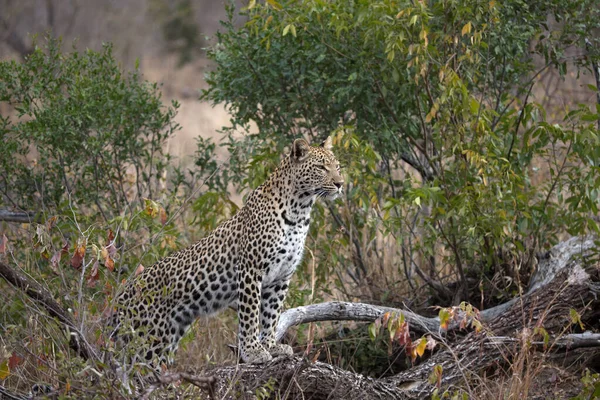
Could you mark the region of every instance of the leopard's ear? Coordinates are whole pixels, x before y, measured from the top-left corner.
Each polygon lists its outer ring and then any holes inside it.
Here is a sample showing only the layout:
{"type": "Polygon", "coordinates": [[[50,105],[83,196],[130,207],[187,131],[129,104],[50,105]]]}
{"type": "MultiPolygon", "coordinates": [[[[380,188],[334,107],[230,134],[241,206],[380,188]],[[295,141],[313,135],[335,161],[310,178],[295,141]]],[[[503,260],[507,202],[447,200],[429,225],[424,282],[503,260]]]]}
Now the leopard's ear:
{"type": "Polygon", "coordinates": [[[332,151],[332,141],[331,137],[327,137],[327,139],[326,140],[322,142],[320,146],[326,150],[332,151]]]}
{"type": "Polygon", "coordinates": [[[310,149],[308,142],[304,139],[296,139],[292,146],[291,155],[290,155],[292,159],[298,162],[305,160],[309,153],[310,149]]]}

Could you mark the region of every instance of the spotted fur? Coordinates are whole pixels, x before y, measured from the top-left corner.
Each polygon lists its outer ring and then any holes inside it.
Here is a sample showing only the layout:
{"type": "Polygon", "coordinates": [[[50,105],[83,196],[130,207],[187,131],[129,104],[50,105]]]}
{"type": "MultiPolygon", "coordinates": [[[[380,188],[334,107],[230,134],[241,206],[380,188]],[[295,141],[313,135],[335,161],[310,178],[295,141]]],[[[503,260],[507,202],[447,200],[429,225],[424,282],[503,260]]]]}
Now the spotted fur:
{"type": "Polygon", "coordinates": [[[263,184],[253,191],[237,214],[217,227],[212,233],[195,244],[158,262],[127,283],[117,300],[119,313],[115,325],[135,330],[145,344],[141,355],[147,360],[170,360],[170,355],[177,349],[179,341],[194,320],[199,316],[213,314],[230,306],[237,306],[239,321],[239,344],[241,358],[246,362],[257,363],[269,361],[273,356],[293,353],[290,346],[276,343],[274,334],[277,321],[293,274],[303,255],[304,243],[309,227],[311,210],[318,197],[333,199],[340,195],[343,183],[338,162],[331,151],[331,139],[329,138],[319,147],[312,147],[303,139],[294,140],[291,152],[263,184]]]}

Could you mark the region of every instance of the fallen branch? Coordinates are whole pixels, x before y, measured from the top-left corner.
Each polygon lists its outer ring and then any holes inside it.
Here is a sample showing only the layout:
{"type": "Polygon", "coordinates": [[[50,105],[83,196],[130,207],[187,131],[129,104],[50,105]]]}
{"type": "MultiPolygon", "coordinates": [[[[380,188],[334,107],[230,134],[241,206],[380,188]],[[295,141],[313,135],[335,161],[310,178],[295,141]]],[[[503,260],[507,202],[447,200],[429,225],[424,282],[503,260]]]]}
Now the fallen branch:
{"type": "Polygon", "coordinates": [[[197,376],[183,372],[177,372],[175,373],[166,373],[162,375],[156,374],[155,376],[156,382],[149,385],[141,396],[139,400],[147,400],[154,391],[162,387],[181,381],[185,381],[202,389],[207,390],[211,399],[214,399],[214,391],[216,382],[216,378],[212,376],[207,377],[197,376]]]}
{"type": "Polygon", "coordinates": [[[368,399],[412,399],[410,395],[405,394],[394,385],[375,379],[350,372],[322,362],[311,362],[300,357],[279,357],[267,364],[242,364],[224,367],[218,367],[209,372],[217,379],[216,394],[218,399],[243,398],[254,398],[257,389],[263,388],[267,398],[324,400],[329,399],[345,399],[349,400],[368,399]]]}
{"type": "Polygon", "coordinates": [[[314,322],[333,321],[363,321],[368,322],[373,321],[381,317],[385,312],[403,314],[413,330],[420,332],[437,332],[440,327],[439,319],[422,316],[407,310],[373,305],[361,303],[339,302],[327,302],[311,305],[298,307],[285,311],[280,317],[276,331],[276,337],[279,341],[285,334],[290,327],[306,323],[314,322]]]}
{"type": "Polygon", "coordinates": [[[18,394],[8,390],[2,386],[0,386],[0,400],[27,400],[30,398],[27,396],[18,394]]]}
{"type": "Polygon", "coordinates": [[[0,221],[10,222],[25,223],[31,223],[40,219],[36,217],[36,212],[13,211],[2,209],[0,209],[0,221]]]}
{"type": "Polygon", "coordinates": [[[67,328],[70,336],[69,345],[78,355],[85,359],[100,359],[95,350],[87,341],[84,336],[79,330],[68,312],[53,298],[52,294],[35,281],[18,270],[0,262],[0,276],[12,285],[23,292],[36,303],[40,305],[47,311],[50,316],[54,317],[67,328]]]}
{"type": "MultiPolygon", "coordinates": [[[[587,348],[600,347],[600,334],[585,332],[580,334],[570,334],[555,338],[551,338],[547,341],[529,341],[527,344],[538,350],[555,349],[563,349],[570,350],[578,348],[587,348]]],[[[488,347],[510,344],[522,342],[519,338],[500,336],[490,336],[485,344],[488,347]]]]}

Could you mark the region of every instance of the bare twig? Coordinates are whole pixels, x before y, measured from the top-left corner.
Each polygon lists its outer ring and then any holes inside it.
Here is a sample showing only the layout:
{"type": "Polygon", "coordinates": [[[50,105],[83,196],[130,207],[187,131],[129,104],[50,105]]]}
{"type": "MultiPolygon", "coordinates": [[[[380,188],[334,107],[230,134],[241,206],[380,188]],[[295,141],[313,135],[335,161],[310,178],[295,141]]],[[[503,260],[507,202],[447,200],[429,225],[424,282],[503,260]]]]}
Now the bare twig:
{"type": "Polygon", "coordinates": [[[62,306],[56,302],[51,294],[37,282],[18,270],[0,262],[0,276],[12,285],[23,292],[34,301],[39,304],[53,317],[57,318],[59,322],[67,328],[70,336],[69,345],[78,355],[87,360],[92,359],[98,360],[100,359],[95,350],[87,341],[85,337],[77,327],[74,321],[67,311],[62,306]]]}

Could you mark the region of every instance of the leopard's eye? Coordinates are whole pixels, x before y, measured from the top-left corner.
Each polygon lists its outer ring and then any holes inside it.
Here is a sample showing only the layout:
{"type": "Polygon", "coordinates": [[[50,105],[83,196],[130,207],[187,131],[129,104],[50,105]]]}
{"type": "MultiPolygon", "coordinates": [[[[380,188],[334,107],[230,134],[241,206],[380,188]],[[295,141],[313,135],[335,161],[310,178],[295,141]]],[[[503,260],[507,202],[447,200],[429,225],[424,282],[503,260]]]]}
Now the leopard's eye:
{"type": "Polygon", "coordinates": [[[328,171],[327,167],[323,164],[318,166],[320,167],[319,168],[324,171],[328,171]]]}

